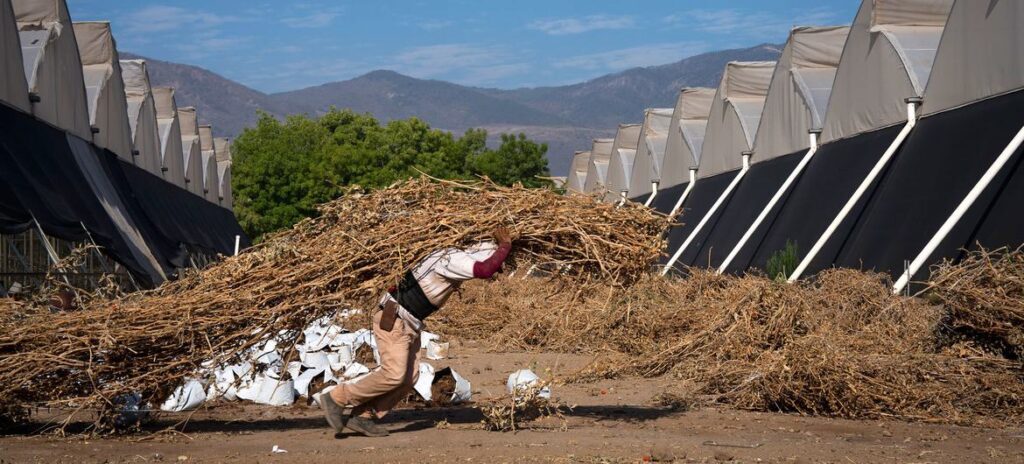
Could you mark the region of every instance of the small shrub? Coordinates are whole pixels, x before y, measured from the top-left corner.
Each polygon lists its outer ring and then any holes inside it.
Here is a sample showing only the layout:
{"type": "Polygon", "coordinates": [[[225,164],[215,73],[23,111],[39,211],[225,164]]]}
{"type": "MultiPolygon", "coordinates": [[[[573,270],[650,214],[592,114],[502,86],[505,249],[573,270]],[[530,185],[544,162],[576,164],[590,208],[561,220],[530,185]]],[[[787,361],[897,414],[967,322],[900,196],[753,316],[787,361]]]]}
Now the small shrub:
{"type": "Polygon", "coordinates": [[[772,254],[767,262],[766,270],[770,278],[780,281],[785,281],[790,274],[794,271],[798,264],[798,248],[797,243],[787,240],[785,247],[772,254]]]}

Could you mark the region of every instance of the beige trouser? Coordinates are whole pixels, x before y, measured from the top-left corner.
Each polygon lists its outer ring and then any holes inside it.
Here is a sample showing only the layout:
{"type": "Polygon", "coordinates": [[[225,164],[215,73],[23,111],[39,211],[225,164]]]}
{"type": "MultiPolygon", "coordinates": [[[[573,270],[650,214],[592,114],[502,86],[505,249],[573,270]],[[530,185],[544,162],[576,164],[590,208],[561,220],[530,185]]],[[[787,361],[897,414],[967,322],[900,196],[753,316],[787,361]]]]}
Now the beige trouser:
{"type": "Polygon", "coordinates": [[[373,331],[380,356],[380,366],[361,378],[341,384],[329,393],[332,399],[338,404],[355,406],[353,414],[373,413],[380,419],[411,392],[419,374],[418,356],[420,348],[420,332],[408,326],[401,318],[397,318],[391,332],[385,332],[380,326],[382,311],[378,310],[373,317],[373,331]]]}

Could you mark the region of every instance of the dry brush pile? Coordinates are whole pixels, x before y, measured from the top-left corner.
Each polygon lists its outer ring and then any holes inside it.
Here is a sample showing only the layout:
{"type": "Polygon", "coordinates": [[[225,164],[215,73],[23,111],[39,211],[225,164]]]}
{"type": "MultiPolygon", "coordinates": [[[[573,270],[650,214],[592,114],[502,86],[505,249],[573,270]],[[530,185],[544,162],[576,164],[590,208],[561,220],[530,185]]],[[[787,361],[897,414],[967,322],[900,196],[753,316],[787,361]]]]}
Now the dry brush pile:
{"type": "Polygon", "coordinates": [[[627,285],[643,274],[664,247],[660,235],[668,219],[637,206],[619,208],[582,196],[562,196],[546,190],[498,187],[487,182],[460,184],[419,179],[367,194],[354,190],[322,207],[319,218],[303,221],[245,253],[151,291],[119,299],[92,299],[79,311],[52,314],[32,308],[6,304],[0,310],[0,416],[18,420],[27,408],[40,405],[98,411],[101,418],[117,408],[120,394],[141,393],[143,402],[158,403],[185,378],[196,373],[205,361],[229,361],[272,336],[288,347],[311,321],[345,308],[367,308],[416,261],[433,251],[486,239],[497,225],[507,225],[518,237],[509,266],[553,268],[569,281],[627,285]]]}
{"type": "Polygon", "coordinates": [[[694,270],[684,279],[645,279],[626,289],[590,287],[555,281],[540,282],[512,279],[495,286],[472,285],[442,313],[447,333],[486,337],[496,349],[543,349],[597,354],[597,360],[577,376],[580,381],[628,375],[652,376],[671,375],[679,380],[680,389],[692,398],[747,409],[855,418],[887,418],[967,424],[1024,423],[1024,367],[1018,354],[1024,304],[1024,260],[1020,253],[994,255],[972,254],[962,265],[944,264],[935,270],[931,299],[892,296],[888,277],[849,270],[826,271],[813,280],[791,285],[756,276],[735,277],[694,270]]]}

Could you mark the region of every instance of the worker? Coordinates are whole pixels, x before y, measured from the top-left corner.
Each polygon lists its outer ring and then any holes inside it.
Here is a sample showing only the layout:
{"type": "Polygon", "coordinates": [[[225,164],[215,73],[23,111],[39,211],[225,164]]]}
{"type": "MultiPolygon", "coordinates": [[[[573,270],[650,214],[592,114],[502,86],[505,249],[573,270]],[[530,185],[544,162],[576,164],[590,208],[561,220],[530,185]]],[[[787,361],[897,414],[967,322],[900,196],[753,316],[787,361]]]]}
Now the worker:
{"type": "Polygon", "coordinates": [[[398,285],[388,290],[382,297],[372,319],[372,327],[380,357],[380,366],[363,377],[339,385],[325,394],[321,394],[319,400],[328,422],[339,437],[345,427],[365,436],[374,437],[388,436],[389,432],[377,422],[391,409],[411,392],[419,374],[418,354],[421,346],[420,337],[426,318],[439,309],[463,282],[473,279],[490,279],[499,271],[510,251],[513,237],[506,227],[498,227],[493,232],[494,241],[485,241],[464,249],[450,248],[431,253],[406,273],[398,285]]]}

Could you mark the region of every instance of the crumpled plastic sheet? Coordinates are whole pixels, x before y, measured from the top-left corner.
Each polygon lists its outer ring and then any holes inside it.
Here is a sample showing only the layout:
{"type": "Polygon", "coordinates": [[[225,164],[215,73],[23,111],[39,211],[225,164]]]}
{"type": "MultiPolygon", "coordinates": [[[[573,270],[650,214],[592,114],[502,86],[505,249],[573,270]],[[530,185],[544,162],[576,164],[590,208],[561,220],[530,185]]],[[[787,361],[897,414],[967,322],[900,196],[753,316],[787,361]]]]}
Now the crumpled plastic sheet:
{"type": "MultiPolygon", "coordinates": [[[[370,346],[378,365],[381,359],[372,331],[365,329],[349,332],[334,323],[332,317],[326,316],[309,324],[303,331],[300,340],[294,347],[299,358],[284,364],[283,352],[289,348],[275,338],[269,338],[257,345],[248,353],[246,361],[238,364],[215,366],[205,363],[203,373],[196,379],[190,379],[176,389],[160,408],[166,411],[184,411],[196,408],[204,402],[215,399],[252,401],[257,403],[278,406],[291,404],[299,397],[310,397],[318,404],[318,396],[335,388],[331,383],[351,381],[369,373],[370,368],[354,361],[354,355],[364,345],[370,346]],[[316,380],[329,385],[318,392],[309,391],[316,380]],[[289,380],[280,380],[287,372],[289,380]]],[[[431,383],[434,378],[434,367],[422,362],[416,391],[429,401],[431,383]]],[[[453,371],[456,382],[456,392],[452,397],[453,402],[470,401],[470,382],[453,371]]],[[[426,349],[440,339],[439,335],[423,331],[421,335],[421,348],[426,349]]],[[[341,313],[342,318],[357,314],[357,310],[346,310],[341,313]]]]}
{"type": "Polygon", "coordinates": [[[455,390],[452,395],[450,401],[455,404],[470,401],[472,397],[471,387],[471,383],[455,371],[449,367],[438,371],[429,363],[420,363],[419,368],[419,376],[413,389],[426,401],[432,401],[432,394],[431,387],[436,377],[450,371],[456,382],[455,390]]]}
{"type": "MultiPolygon", "coordinates": [[[[540,378],[531,370],[527,369],[523,369],[510,374],[506,384],[506,391],[509,395],[524,391],[529,388],[534,386],[540,382],[540,378]]],[[[537,396],[546,399],[550,399],[551,393],[550,388],[545,386],[538,392],[537,396]]]]}

